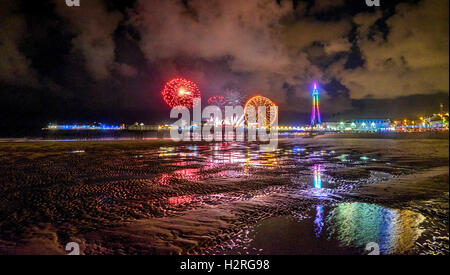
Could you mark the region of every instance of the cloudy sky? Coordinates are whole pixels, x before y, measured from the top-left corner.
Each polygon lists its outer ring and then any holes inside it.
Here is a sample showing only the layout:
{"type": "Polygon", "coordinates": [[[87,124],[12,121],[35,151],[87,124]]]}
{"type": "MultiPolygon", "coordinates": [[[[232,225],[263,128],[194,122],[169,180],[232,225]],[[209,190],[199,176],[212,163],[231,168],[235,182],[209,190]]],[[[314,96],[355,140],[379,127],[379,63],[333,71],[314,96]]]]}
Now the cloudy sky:
{"type": "Polygon", "coordinates": [[[2,0],[0,4],[0,81],[1,126],[45,124],[49,122],[100,121],[131,123],[135,121],[155,122],[169,118],[169,110],[162,102],[160,91],[166,81],[174,77],[186,77],[199,84],[205,102],[209,96],[221,94],[230,89],[240,91],[244,97],[259,93],[270,98],[279,105],[281,122],[306,122],[311,103],[310,92],[312,82],[317,81],[321,88],[321,108],[325,119],[415,116],[438,110],[441,102],[448,108],[449,76],[449,0],[381,1],[381,7],[367,7],[364,0],[279,1],[271,0],[138,0],[132,1],[110,0],[81,0],[81,7],[68,7],[63,0],[32,1],[2,0]]]}

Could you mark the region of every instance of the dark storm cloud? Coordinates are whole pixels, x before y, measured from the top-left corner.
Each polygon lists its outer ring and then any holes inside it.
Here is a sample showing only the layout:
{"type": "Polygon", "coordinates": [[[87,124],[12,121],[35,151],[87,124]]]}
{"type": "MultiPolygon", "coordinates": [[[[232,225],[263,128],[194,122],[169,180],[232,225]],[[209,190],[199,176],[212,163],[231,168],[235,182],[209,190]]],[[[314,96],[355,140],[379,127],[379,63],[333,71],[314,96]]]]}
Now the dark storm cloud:
{"type": "Polygon", "coordinates": [[[34,87],[39,86],[35,71],[31,68],[29,59],[20,51],[19,44],[26,32],[26,27],[25,18],[17,12],[18,7],[15,2],[7,0],[0,2],[0,29],[0,51],[1,55],[0,62],[0,80],[6,81],[11,83],[25,85],[34,87]]]}
{"type": "Polygon", "coordinates": [[[329,10],[337,7],[341,7],[345,5],[345,1],[343,0],[324,0],[320,1],[316,1],[315,4],[312,9],[312,12],[318,13],[323,12],[329,11],[329,10]]]}
{"type": "MultiPolygon", "coordinates": [[[[57,14],[69,21],[69,25],[71,29],[76,35],[72,42],[74,54],[80,54],[83,56],[87,69],[95,80],[103,80],[109,77],[111,72],[117,64],[115,62],[115,47],[113,35],[119,23],[122,19],[122,13],[115,11],[111,12],[107,11],[107,7],[104,0],[94,0],[84,1],[80,7],[76,8],[68,7],[64,1],[55,0],[57,14]]],[[[119,65],[119,69],[123,71],[125,67],[119,65]]],[[[131,69],[126,69],[125,73],[129,74],[131,69]]]]}
{"type": "Polygon", "coordinates": [[[395,14],[385,21],[389,29],[386,39],[381,31],[377,31],[375,23],[382,16],[380,11],[374,14],[361,13],[355,16],[353,20],[358,26],[358,35],[357,42],[365,62],[363,67],[348,71],[343,68],[344,63],[336,63],[333,69],[328,73],[336,76],[350,91],[352,98],[363,98],[369,95],[378,98],[388,98],[416,94],[432,94],[438,92],[449,93],[449,12],[448,1],[434,0],[423,0],[416,4],[408,4],[404,3],[397,5],[395,14]]]}

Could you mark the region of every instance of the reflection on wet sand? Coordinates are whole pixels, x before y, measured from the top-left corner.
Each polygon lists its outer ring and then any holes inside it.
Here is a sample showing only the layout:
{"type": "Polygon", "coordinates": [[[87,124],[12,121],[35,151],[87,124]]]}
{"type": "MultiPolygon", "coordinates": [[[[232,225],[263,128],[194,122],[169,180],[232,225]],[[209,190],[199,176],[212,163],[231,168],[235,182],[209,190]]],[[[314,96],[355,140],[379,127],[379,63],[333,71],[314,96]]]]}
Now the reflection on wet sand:
{"type": "MultiPolygon", "coordinates": [[[[351,203],[341,203],[331,206],[320,203],[315,206],[311,226],[314,238],[322,242],[327,238],[334,240],[337,246],[344,247],[351,247],[362,250],[367,243],[374,242],[378,243],[382,254],[406,253],[413,248],[415,242],[421,233],[419,226],[424,219],[422,215],[406,210],[395,210],[372,204],[355,202],[351,203]]],[[[231,175],[250,175],[253,169],[276,169],[287,155],[293,155],[297,157],[296,161],[307,161],[315,163],[311,166],[312,185],[309,189],[312,195],[320,201],[327,197],[330,190],[328,185],[323,186],[324,158],[335,153],[324,150],[309,151],[304,147],[294,146],[288,149],[271,152],[260,152],[249,146],[222,143],[208,146],[192,146],[184,149],[169,147],[160,148],[159,157],[165,160],[170,160],[174,158],[182,158],[203,156],[202,168],[186,168],[162,175],[160,182],[166,184],[172,178],[194,181],[205,179],[209,176],[229,177],[231,175]],[[212,174],[202,173],[209,170],[219,168],[218,172],[212,174]],[[226,166],[234,168],[225,170],[219,170],[226,166]]],[[[180,205],[192,202],[192,196],[169,197],[168,202],[174,205],[180,205]]],[[[337,159],[346,164],[350,161],[349,154],[340,154],[337,159]]],[[[371,160],[364,155],[358,158],[366,163],[371,160]]],[[[188,166],[190,162],[179,162],[180,166],[188,166]]],[[[270,220],[264,224],[270,224],[270,220]]]]}
{"type": "Polygon", "coordinates": [[[410,211],[385,208],[377,205],[357,202],[353,203],[340,203],[330,206],[318,205],[311,209],[309,217],[295,218],[291,216],[277,216],[260,221],[248,235],[248,239],[243,246],[236,246],[225,253],[236,254],[241,254],[247,251],[258,251],[258,254],[279,254],[283,255],[292,254],[302,255],[307,254],[367,254],[366,245],[374,242],[378,244],[380,254],[416,254],[414,247],[417,240],[423,232],[420,226],[425,217],[410,211]]]}
{"type": "Polygon", "coordinates": [[[317,238],[319,238],[322,231],[323,225],[323,207],[322,205],[318,205],[317,207],[316,205],[316,216],[314,221],[315,227],[315,234],[317,238]]]}
{"type": "Polygon", "coordinates": [[[189,203],[193,201],[193,196],[188,195],[186,196],[171,197],[168,199],[168,203],[174,205],[179,205],[189,203]]]}
{"type": "MultiPolygon", "coordinates": [[[[310,164],[312,184],[305,189],[306,193],[317,199],[318,203],[311,210],[310,217],[295,221],[281,217],[270,218],[258,224],[255,232],[248,234],[248,241],[246,245],[253,246],[253,251],[270,254],[281,254],[336,253],[345,254],[364,253],[364,249],[367,244],[373,242],[378,243],[381,254],[400,254],[411,253],[417,240],[422,232],[419,225],[426,219],[422,215],[411,211],[386,208],[378,205],[358,202],[330,204],[330,191],[336,187],[330,186],[330,179],[337,185],[347,185],[346,181],[331,179],[328,175],[324,183],[324,174],[330,167],[330,159],[337,160],[340,165],[359,164],[367,165],[377,160],[364,155],[356,156],[346,153],[336,154],[336,150],[312,149],[297,145],[280,149],[273,152],[261,152],[254,145],[244,144],[217,143],[212,145],[199,145],[183,147],[160,147],[159,152],[159,159],[170,162],[172,166],[187,167],[193,164],[200,164],[201,168],[185,168],[162,174],[159,181],[164,185],[169,183],[171,179],[180,179],[188,181],[201,181],[213,177],[232,177],[251,176],[255,169],[273,170],[282,167],[285,161],[294,161],[298,164],[310,164]],[[280,243],[279,237],[269,235],[278,226],[282,227],[274,232],[288,231],[285,243],[280,243]],[[298,238],[291,236],[292,233],[304,237],[298,238]],[[213,169],[215,173],[204,173],[213,169]],[[183,161],[173,162],[175,158],[183,161]]],[[[193,203],[193,196],[188,195],[167,198],[167,202],[172,205],[178,206],[193,203]]],[[[235,246],[230,253],[239,251],[239,246],[235,246]]]]}
{"type": "Polygon", "coordinates": [[[158,153],[159,159],[169,162],[173,162],[175,159],[188,160],[194,157],[199,157],[199,160],[193,161],[183,161],[171,163],[172,166],[187,166],[195,164],[200,164],[202,168],[187,168],[174,171],[170,173],[162,173],[157,181],[161,185],[168,185],[171,179],[178,179],[190,181],[196,181],[208,178],[212,176],[229,177],[236,177],[250,175],[252,170],[256,168],[275,169],[279,166],[279,154],[268,152],[259,152],[251,150],[248,146],[232,144],[221,143],[208,146],[189,146],[185,148],[171,147],[160,147],[158,153]],[[218,173],[203,173],[213,169],[219,169],[218,173]],[[231,170],[226,167],[231,166],[231,170]]]}
{"type": "Polygon", "coordinates": [[[330,230],[330,236],[337,239],[342,246],[351,246],[362,247],[371,242],[375,242],[379,244],[381,254],[397,254],[409,252],[413,247],[415,242],[422,233],[419,225],[424,221],[424,217],[420,214],[406,210],[399,210],[386,208],[372,204],[352,202],[354,203],[341,203],[331,210],[327,218],[326,223],[330,230]]]}
{"type": "Polygon", "coordinates": [[[315,166],[314,164],[314,188],[319,189],[323,188],[322,187],[321,170],[321,166],[320,164],[316,164],[315,166]]]}
{"type": "MultiPolygon", "coordinates": [[[[312,209],[309,217],[302,216],[295,218],[291,216],[272,217],[257,224],[253,233],[249,234],[245,248],[236,246],[230,252],[239,254],[246,250],[258,251],[263,254],[364,254],[366,245],[374,242],[378,245],[380,254],[401,254],[414,253],[414,245],[423,232],[420,226],[425,219],[423,215],[407,210],[400,210],[387,208],[373,204],[356,202],[346,203],[318,204],[312,209]],[[280,238],[281,232],[285,237],[280,238]]],[[[326,198],[328,194],[323,186],[322,177],[323,171],[322,164],[314,164],[312,170],[313,186],[311,190],[313,196],[321,201],[326,198]]]]}

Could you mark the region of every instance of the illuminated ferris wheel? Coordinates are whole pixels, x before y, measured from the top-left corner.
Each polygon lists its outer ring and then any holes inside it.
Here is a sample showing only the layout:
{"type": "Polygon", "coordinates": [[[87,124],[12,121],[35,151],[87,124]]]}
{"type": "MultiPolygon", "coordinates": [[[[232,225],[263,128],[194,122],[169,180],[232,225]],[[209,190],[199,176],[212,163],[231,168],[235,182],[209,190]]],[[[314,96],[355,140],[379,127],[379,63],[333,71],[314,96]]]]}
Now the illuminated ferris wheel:
{"type": "Polygon", "coordinates": [[[262,96],[254,96],[247,101],[244,108],[245,119],[248,126],[249,120],[249,116],[253,116],[256,117],[256,121],[258,121],[259,120],[258,115],[258,108],[261,107],[265,107],[266,117],[266,121],[265,119],[266,125],[263,126],[271,126],[277,119],[278,113],[271,114],[271,107],[276,107],[275,103],[270,100],[269,98],[262,96]],[[254,108],[249,108],[251,106],[254,108]]]}

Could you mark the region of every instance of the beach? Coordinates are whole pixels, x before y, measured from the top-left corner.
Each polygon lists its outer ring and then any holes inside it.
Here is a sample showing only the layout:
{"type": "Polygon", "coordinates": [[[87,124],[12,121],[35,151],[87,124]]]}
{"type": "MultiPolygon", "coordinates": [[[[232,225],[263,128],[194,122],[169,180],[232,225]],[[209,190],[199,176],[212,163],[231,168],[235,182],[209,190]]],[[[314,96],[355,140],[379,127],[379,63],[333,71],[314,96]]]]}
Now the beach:
{"type": "Polygon", "coordinates": [[[449,254],[448,203],[448,139],[400,139],[332,138],[325,136],[311,139],[298,138],[281,139],[275,152],[261,152],[258,143],[180,143],[164,140],[151,140],[12,142],[0,142],[0,187],[4,195],[0,205],[0,254],[67,254],[66,243],[73,242],[80,244],[80,254],[357,254],[368,254],[368,244],[376,243],[380,254],[449,254]]]}

